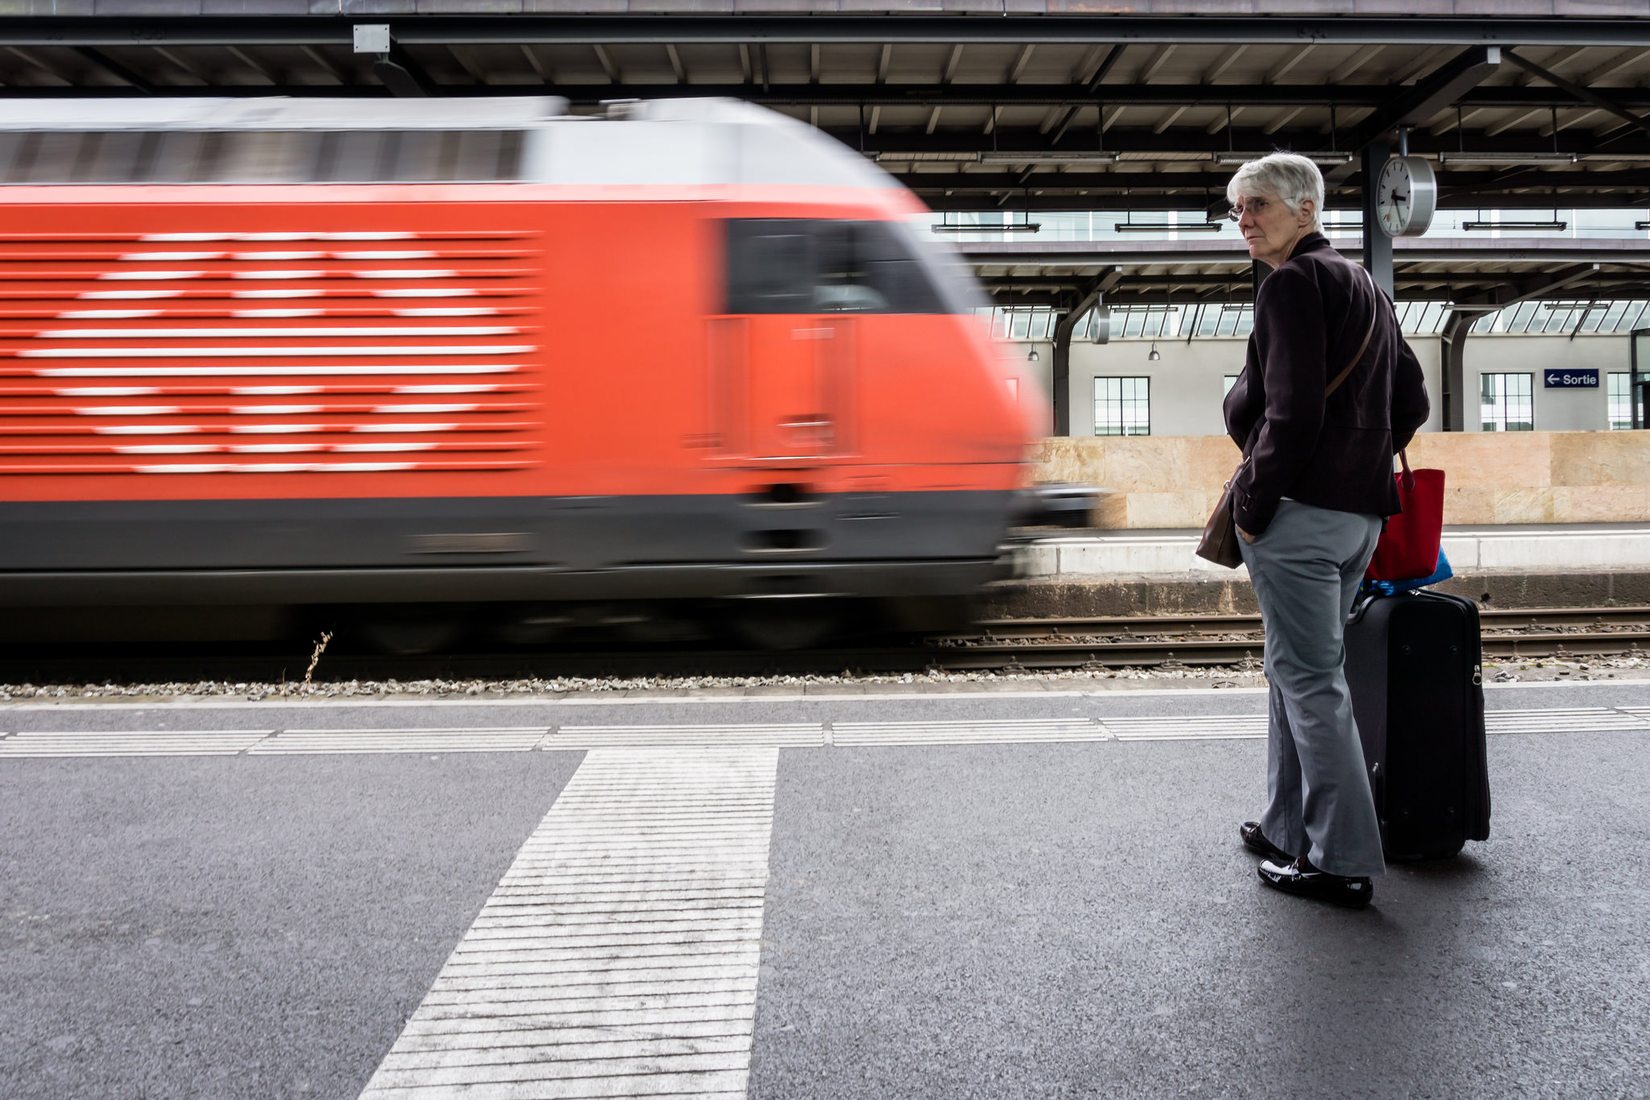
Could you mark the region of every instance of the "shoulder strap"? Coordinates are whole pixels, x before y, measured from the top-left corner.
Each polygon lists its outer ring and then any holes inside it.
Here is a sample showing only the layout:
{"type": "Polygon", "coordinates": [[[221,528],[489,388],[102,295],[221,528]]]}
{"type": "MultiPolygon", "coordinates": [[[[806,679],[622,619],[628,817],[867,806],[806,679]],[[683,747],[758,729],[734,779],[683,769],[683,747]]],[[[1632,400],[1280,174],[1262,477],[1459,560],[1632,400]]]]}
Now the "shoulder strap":
{"type": "Polygon", "coordinates": [[[1362,358],[1371,340],[1379,310],[1381,295],[1367,269],[1362,268],[1370,284],[1374,299],[1372,303],[1372,313],[1369,326],[1358,349],[1348,364],[1328,385],[1325,392],[1325,397],[1332,395],[1335,391],[1347,378],[1362,358]]]}

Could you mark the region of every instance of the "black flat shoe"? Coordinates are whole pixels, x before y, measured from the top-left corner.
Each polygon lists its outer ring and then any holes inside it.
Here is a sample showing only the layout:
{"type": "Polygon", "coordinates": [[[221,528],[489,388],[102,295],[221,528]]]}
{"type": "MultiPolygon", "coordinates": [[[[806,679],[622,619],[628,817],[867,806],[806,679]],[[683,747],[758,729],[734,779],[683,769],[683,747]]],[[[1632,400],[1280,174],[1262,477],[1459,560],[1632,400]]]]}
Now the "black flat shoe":
{"type": "Polygon", "coordinates": [[[1313,867],[1302,857],[1283,864],[1269,860],[1263,862],[1258,869],[1258,875],[1265,884],[1283,892],[1352,908],[1363,908],[1369,904],[1373,895],[1373,887],[1369,877],[1348,877],[1331,874],[1313,867]]]}
{"type": "Polygon", "coordinates": [[[1262,833],[1258,822],[1250,821],[1240,825],[1239,832],[1243,844],[1254,853],[1280,864],[1287,864],[1295,858],[1270,842],[1262,833]]]}

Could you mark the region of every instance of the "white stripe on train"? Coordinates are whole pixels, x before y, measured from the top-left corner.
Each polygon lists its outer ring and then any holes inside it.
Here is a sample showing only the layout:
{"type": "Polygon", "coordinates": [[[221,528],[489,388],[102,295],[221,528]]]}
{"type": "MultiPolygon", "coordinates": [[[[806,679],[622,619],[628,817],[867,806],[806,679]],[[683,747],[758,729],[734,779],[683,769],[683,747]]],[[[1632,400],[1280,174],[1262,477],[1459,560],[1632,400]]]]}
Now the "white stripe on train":
{"type": "Polygon", "coordinates": [[[537,349],[532,345],[431,345],[361,346],[338,345],[318,346],[241,346],[166,348],[22,348],[11,353],[18,358],[199,358],[205,356],[247,357],[281,357],[326,355],[357,356],[437,355],[444,354],[473,355],[526,354],[537,349]]]}
{"type": "Polygon", "coordinates": [[[144,367],[90,366],[84,367],[35,367],[31,372],[39,378],[91,377],[164,377],[261,376],[268,375],[284,376],[462,374],[468,375],[512,373],[521,369],[522,364],[413,364],[384,366],[343,364],[319,365],[282,365],[278,367],[248,367],[244,366],[194,367],[163,365],[144,367]]]}
{"type": "Polygon", "coordinates": [[[420,239],[426,236],[444,236],[440,234],[422,234],[405,231],[294,232],[288,230],[251,233],[221,233],[199,232],[154,233],[138,235],[137,240],[149,242],[258,241],[349,240],[403,240],[420,239]]]}
{"type": "Polygon", "coordinates": [[[37,339],[183,339],[252,337],[391,337],[420,336],[483,336],[520,334],[523,330],[521,326],[496,325],[386,326],[278,327],[108,328],[73,328],[41,330],[34,334],[37,339]]]}

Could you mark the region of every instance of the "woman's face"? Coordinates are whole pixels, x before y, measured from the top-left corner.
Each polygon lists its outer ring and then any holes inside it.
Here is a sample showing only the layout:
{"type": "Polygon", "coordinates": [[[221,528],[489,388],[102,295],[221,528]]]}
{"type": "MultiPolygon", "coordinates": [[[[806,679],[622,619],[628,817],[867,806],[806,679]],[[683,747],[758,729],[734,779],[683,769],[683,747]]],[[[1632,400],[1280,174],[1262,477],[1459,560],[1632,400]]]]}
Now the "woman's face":
{"type": "Polygon", "coordinates": [[[1240,198],[1233,209],[1238,215],[1238,227],[1245,239],[1251,257],[1275,268],[1286,260],[1301,237],[1311,230],[1315,214],[1313,199],[1302,201],[1300,212],[1291,211],[1287,205],[1275,196],[1255,195],[1240,198]]]}

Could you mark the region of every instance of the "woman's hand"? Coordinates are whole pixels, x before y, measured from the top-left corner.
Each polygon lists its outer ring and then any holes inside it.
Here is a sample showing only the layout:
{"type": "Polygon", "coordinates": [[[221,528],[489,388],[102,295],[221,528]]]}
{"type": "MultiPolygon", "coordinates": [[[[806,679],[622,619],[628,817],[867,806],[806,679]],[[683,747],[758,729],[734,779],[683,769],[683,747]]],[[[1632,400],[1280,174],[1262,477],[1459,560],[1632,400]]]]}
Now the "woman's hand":
{"type": "Polygon", "coordinates": [[[1258,536],[1252,535],[1240,527],[1235,527],[1238,534],[1246,543],[1254,544],[1258,536]]]}

